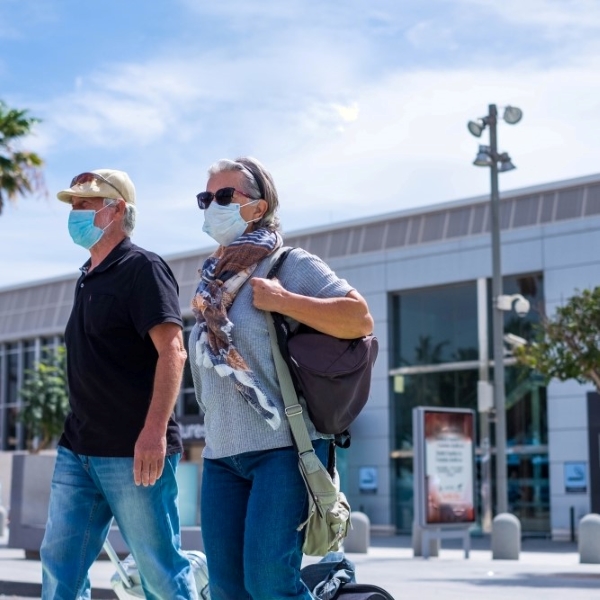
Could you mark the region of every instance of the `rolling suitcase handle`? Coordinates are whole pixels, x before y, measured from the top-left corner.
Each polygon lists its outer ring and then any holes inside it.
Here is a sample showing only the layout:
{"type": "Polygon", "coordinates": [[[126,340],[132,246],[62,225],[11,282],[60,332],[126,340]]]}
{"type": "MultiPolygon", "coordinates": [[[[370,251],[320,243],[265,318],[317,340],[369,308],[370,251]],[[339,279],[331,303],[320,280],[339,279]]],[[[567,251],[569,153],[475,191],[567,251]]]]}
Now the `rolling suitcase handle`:
{"type": "Polygon", "coordinates": [[[133,581],[125,571],[114,549],[107,538],[104,543],[103,547],[109,558],[116,568],[125,588],[130,589],[134,586],[133,581]]]}

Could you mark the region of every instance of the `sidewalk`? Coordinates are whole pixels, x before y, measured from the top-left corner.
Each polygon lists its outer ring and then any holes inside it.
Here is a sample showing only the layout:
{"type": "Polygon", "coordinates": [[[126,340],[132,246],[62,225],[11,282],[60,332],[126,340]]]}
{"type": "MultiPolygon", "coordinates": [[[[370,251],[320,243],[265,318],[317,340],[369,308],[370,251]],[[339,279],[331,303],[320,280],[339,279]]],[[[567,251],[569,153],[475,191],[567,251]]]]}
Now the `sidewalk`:
{"type": "MultiPolygon", "coordinates": [[[[544,600],[590,600],[600,597],[600,565],[580,565],[576,544],[526,539],[522,543],[522,552],[518,561],[492,561],[489,538],[473,538],[469,560],[464,558],[464,553],[455,540],[444,540],[438,557],[427,559],[413,558],[410,536],[372,536],[368,554],[347,554],[356,566],[357,580],[362,583],[373,583],[387,590],[398,600],[461,600],[473,598],[492,600],[530,600],[536,589],[542,590],[544,600]]],[[[0,540],[0,600],[40,599],[41,569],[39,561],[25,559],[23,551],[6,548],[6,541],[0,540]]],[[[92,600],[115,599],[109,580],[115,571],[109,560],[95,562],[91,570],[92,600]]],[[[307,562],[316,562],[317,558],[309,558],[307,562]]]]}

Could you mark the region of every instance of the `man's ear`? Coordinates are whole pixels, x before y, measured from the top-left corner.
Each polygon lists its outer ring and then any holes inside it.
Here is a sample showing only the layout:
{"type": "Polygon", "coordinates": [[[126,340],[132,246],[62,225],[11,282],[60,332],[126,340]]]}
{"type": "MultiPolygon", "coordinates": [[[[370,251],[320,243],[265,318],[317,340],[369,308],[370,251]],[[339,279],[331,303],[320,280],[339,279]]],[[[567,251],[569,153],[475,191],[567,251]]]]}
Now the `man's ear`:
{"type": "Polygon", "coordinates": [[[121,199],[117,199],[116,202],[116,212],[119,216],[124,217],[126,209],[126,204],[125,200],[121,199]]]}

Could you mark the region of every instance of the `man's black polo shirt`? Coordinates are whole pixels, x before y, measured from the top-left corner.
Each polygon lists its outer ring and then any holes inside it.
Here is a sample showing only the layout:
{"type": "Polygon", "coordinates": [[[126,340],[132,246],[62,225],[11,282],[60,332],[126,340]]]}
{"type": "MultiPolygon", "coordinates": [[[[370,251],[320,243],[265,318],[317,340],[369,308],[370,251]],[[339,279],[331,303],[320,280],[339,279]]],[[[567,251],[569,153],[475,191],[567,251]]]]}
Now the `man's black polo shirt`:
{"type": "MultiPolygon", "coordinates": [[[[182,325],[178,296],[178,286],[168,265],[158,256],[135,245],[126,237],[92,272],[86,275],[87,262],[77,283],[74,304],[65,332],[69,391],[71,411],[65,422],[65,429],[59,443],[79,454],[95,456],[133,456],[135,443],[144,423],[152,396],[155,371],[158,354],[148,333],[152,327],[166,322],[182,325]]],[[[178,426],[172,416],[167,430],[167,454],[182,452],[182,444],[178,426]]]]}

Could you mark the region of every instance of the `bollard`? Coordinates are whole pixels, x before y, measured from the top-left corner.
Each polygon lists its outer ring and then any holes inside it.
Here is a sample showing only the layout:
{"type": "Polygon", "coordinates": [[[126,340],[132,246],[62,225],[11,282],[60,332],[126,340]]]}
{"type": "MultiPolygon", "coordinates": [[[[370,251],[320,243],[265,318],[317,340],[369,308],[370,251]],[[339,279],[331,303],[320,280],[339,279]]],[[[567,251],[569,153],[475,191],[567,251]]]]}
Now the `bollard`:
{"type": "Polygon", "coordinates": [[[579,540],[578,545],[580,557],[580,563],[589,563],[596,564],[600,563],[600,514],[592,513],[583,517],[579,524],[579,540]]]}
{"type": "Polygon", "coordinates": [[[351,514],[351,520],[352,526],[348,533],[348,534],[344,541],[344,552],[367,553],[370,542],[370,520],[366,514],[358,511],[353,511],[351,514]]]}
{"type": "Polygon", "coordinates": [[[515,515],[508,513],[501,513],[494,518],[492,524],[492,558],[506,560],[519,560],[521,544],[521,525],[519,520],[515,515]]]}
{"type": "Polygon", "coordinates": [[[6,529],[7,516],[7,512],[6,508],[0,505],[0,537],[3,537],[5,535],[6,529]]]}
{"type": "MultiPolygon", "coordinates": [[[[419,557],[423,556],[422,535],[424,529],[415,522],[413,522],[412,531],[412,537],[413,557],[419,557]]],[[[440,542],[440,538],[430,538],[429,540],[428,557],[439,557],[440,542]]]]}

